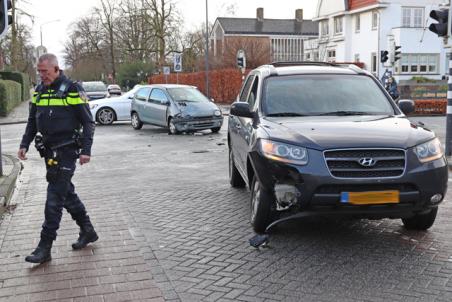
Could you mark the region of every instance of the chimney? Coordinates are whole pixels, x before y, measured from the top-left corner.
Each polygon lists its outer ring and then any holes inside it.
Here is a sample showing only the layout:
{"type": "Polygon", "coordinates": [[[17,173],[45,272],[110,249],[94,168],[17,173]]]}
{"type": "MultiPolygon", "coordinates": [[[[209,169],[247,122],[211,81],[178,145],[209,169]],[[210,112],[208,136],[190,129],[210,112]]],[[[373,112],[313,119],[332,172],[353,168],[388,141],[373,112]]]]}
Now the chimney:
{"type": "Polygon", "coordinates": [[[258,21],[263,22],[264,16],[264,10],[261,6],[260,8],[257,8],[256,13],[257,22],[258,21]]]}
{"type": "Polygon", "coordinates": [[[297,22],[303,22],[303,9],[296,9],[295,14],[295,18],[297,22]]]}
{"type": "Polygon", "coordinates": [[[295,14],[295,32],[301,34],[302,34],[302,30],[303,16],[303,9],[296,9],[295,14]]]}

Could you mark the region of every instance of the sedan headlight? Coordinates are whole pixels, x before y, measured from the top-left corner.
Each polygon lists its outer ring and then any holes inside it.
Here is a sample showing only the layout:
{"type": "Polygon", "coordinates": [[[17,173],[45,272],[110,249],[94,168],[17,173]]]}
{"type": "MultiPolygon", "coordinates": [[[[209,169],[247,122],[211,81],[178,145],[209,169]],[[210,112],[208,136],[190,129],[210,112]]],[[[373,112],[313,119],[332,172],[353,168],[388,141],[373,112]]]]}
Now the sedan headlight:
{"type": "Polygon", "coordinates": [[[283,162],[301,165],[306,165],[308,162],[308,153],[306,148],[274,141],[263,139],[261,139],[260,142],[262,152],[264,156],[270,159],[283,162]]]}
{"type": "Polygon", "coordinates": [[[220,110],[215,110],[214,113],[214,115],[218,117],[222,115],[220,114],[222,114],[220,110]]]}
{"type": "Polygon", "coordinates": [[[90,103],[89,105],[91,110],[97,108],[98,106],[98,104],[92,104],[90,103]]]}
{"type": "Polygon", "coordinates": [[[414,148],[414,150],[420,162],[424,163],[432,161],[442,157],[443,155],[441,144],[438,138],[436,138],[430,141],[419,145],[414,148]]]}

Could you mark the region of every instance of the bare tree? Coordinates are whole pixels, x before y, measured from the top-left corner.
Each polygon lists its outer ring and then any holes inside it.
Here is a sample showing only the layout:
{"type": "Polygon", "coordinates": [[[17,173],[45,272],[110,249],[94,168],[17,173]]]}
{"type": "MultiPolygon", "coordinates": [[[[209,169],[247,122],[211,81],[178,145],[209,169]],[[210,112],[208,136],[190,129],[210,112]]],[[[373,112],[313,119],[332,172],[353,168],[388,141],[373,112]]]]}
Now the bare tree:
{"type": "Polygon", "coordinates": [[[116,24],[115,19],[116,17],[117,5],[115,0],[101,0],[101,8],[93,8],[100,21],[101,26],[102,25],[105,36],[104,40],[108,45],[109,53],[111,68],[111,74],[114,82],[116,78],[116,70],[115,47],[115,34],[116,24]]]}
{"type": "Polygon", "coordinates": [[[144,9],[149,14],[146,20],[151,28],[156,41],[158,60],[159,66],[161,67],[165,65],[166,57],[169,53],[179,50],[180,32],[179,28],[181,28],[182,20],[175,7],[174,3],[170,0],[143,0],[144,9]]]}

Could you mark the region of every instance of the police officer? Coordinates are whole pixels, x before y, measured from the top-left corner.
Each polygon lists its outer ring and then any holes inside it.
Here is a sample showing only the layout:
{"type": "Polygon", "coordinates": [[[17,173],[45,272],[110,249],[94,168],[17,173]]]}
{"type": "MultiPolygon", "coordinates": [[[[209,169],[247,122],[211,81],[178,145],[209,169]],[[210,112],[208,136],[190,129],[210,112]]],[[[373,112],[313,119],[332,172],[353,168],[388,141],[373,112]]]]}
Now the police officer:
{"type": "Polygon", "coordinates": [[[42,81],[36,88],[30,107],[28,120],[18,153],[18,158],[24,161],[30,144],[34,138],[41,138],[40,145],[44,151],[40,149],[41,156],[45,159],[47,173],[46,177],[48,182],[45,210],[45,217],[38,246],[24,261],[35,263],[43,263],[51,260],[51,251],[52,243],[56,238],[62,215],[63,208],[65,208],[80,227],[79,239],[71,247],[76,250],[83,248],[88,244],[97,240],[98,238],[84,206],[74,190],[71,180],[75,170],[77,157],[81,165],[89,163],[95,125],[89,109],[86,95],[80,85],[68,79],[59,68],[56,56],[52,54],[44,54],[39,58],[37,69],[42,81]],[[80,144],[76,143],[76,133],[83,128],[83,133],[80,144]]]}

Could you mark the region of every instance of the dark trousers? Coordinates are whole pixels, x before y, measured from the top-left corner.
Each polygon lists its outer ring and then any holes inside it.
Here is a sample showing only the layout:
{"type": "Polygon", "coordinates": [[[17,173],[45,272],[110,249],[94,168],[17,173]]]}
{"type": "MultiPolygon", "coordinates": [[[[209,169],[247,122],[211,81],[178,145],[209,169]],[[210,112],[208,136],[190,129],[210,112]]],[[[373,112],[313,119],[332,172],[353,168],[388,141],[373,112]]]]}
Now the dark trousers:
{"type": "Polygon", "coordinates": [[[47,179],[48,183],[46,204],[45,207],[45,220],[42,226],[41,238],[48,240],[55,240],[62,216],[62,211],[64,207],[76,222],[80,226],[90,222],[85,207],[75,192],[75,188],[71,180],[76,167],[76,161],[78,157],[78,153],[76,147],[64,147],[58,150],[56,159],[59,163],[56,165],[49,165],[46,157],[47,179]]]}

